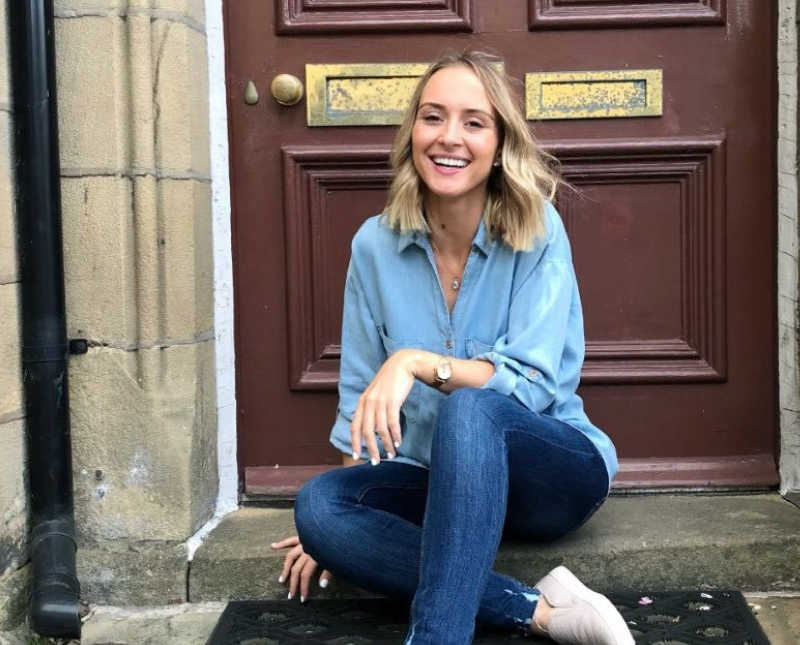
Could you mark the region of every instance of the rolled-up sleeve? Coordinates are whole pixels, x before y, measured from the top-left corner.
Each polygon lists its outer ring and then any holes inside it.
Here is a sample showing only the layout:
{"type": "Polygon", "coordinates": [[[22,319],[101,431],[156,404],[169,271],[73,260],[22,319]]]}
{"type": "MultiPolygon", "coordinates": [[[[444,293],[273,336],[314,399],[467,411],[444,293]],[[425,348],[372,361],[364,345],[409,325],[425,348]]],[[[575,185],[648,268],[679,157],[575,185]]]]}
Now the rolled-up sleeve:
{"type": "Polygon", "coordinates": [[[533,412],[542,412],[550,406],[556,395],[562,358],[567,337],[570,314],[574,299],[575,278],[571,260],[562,258],[542,258],[538,265],[531,271],[513,297],[510,308],[507,332],[496,340],[492,349],[472,357],[493,362],[496,373],[482,386],[514,397],[533,412]]]}
{"type": "Polygon", "coordinates": [[[347,269],[343,307],[339,385],[339,402],[335,422],[330,435],[330,442],[337,448],[348,455],[352,453],[350,438],[350,424],[357,406],[359,397],[369,384],[386,358],[385,350],[354,265],[352,259],[347,269]]]}

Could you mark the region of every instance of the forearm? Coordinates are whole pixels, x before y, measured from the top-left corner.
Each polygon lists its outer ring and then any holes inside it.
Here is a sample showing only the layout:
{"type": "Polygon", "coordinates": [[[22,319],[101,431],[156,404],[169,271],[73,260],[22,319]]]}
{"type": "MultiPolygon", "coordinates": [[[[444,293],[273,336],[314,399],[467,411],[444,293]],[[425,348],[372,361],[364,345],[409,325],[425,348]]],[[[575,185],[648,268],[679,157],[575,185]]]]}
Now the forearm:
{"type": "Polygon", "coordinates": [[[438,388],[443,392],[448,393],[460,388],[468,387],[473,388],[480,388],[495,374],[495,367],[491,362],[482,360],[471,360],[459,359],[421,350],[401,350],[410,352],[408,358],[410,362],[412,372],[417,379],[429,385],[434,385],[434,372],[437,365],[442,359],[447,358],[451,364],[452,374],[449,380],[438,388]]]}

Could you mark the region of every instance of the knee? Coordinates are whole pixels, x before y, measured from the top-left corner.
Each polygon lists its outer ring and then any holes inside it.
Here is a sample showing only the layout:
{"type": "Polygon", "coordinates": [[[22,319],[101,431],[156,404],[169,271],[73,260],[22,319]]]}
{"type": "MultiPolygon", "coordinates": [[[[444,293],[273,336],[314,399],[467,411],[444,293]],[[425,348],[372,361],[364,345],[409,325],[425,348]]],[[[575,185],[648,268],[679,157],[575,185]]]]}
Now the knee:
{"type": "Polygon", "coordinates": [[[471,388],[459,388],[443,399],[439,409],[439,415],[432,450],[437,446],[447,446],[447,450],[451,450],[455,447],[497,441],[498,427],[493,420],[496,397],[503,396],[491,390],[471,388]]]}
{"type": "Polygon", "coordinates": [[[473,426],[486,419],[491,419],[491,409],[497,396],[503,396],[492,390],[473,388],[461,388],[454,391],[442,400],[439,412],[440,422],[446,425],[461,427],[463,433],[463,426],[473,426]]]}
{"type": "Polygon", "coordinates": [[[325,483],[322,479],[329,473],[323,473],[308,481],[299,491],[296,497],[294,507],[294,520],[298,535],[302,543],[313,542],[319,530],[320,517],[325,512],[326,500],[325,483]]]}

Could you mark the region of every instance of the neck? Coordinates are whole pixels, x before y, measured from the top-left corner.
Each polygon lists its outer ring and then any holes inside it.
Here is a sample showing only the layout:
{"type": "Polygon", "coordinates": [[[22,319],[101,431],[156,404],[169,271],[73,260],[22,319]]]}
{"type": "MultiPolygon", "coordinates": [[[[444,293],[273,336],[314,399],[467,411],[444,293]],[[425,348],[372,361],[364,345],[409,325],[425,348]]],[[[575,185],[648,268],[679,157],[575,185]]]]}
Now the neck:
{"type": "Polygon", "coordinates": [[[436,247],[443,253],[452,256],[460,257],[468,253],[480,222],[485,205],[485,198],[479,202],[472,200],[446,201],[434,196],[426,196],[424,204],[425,211],[431,231],[431,238],[436,247]]]}

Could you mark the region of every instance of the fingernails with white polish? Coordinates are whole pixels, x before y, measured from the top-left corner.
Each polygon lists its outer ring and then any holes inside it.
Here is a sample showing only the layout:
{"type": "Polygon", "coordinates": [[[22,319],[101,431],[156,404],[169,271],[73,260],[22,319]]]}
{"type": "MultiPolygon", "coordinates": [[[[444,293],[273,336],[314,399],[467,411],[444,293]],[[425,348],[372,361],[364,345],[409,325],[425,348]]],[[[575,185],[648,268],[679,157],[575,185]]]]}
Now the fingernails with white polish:
{"type": "Polygon", "coordinates": [[[289,591],[287,598],[289,600],[291,600],[293,598],[293,594],[290,592],[289,591]]]}
{"type": "Polygon", "coordinates": [[[370,461],[370,462],[373,466],[377,466],[378,465],[380,460],[376,458],[372,458],[370,461]]]}
{"type": "Polygon", "coordinates": [[[394,453],[388,453],[388,458],[390,459],[394,459],[395,455],[394,453]]]}
{"type": "Polygon", "coordinates": [[[360,458],[360,457],[358,453],[354,451],[352,454],[352,458],[355,460],[359,460],[360,458]]]}
{"type": "Polygon", "coordinates": [[[278,579],[279,583],[283,583],[285,580],[284,576],[282,575],[280,575],[278,579]]]}
{"type": "Polygon", "coordinates": [[[300,599],[301,603],[305,603],[305,597],[301,595],[300,599]]]}
{"type": "Polygon", "coordinates": [[[395,441],[394,444],[395,447],[398,448],[400,447],[400,441],[395,441]]]}
{"type": "Polygon", "coordinates": [[[329,579],[320,579],[319,584],[320,587],[324,589],[325,588],[328,586],[329,579]]]}

